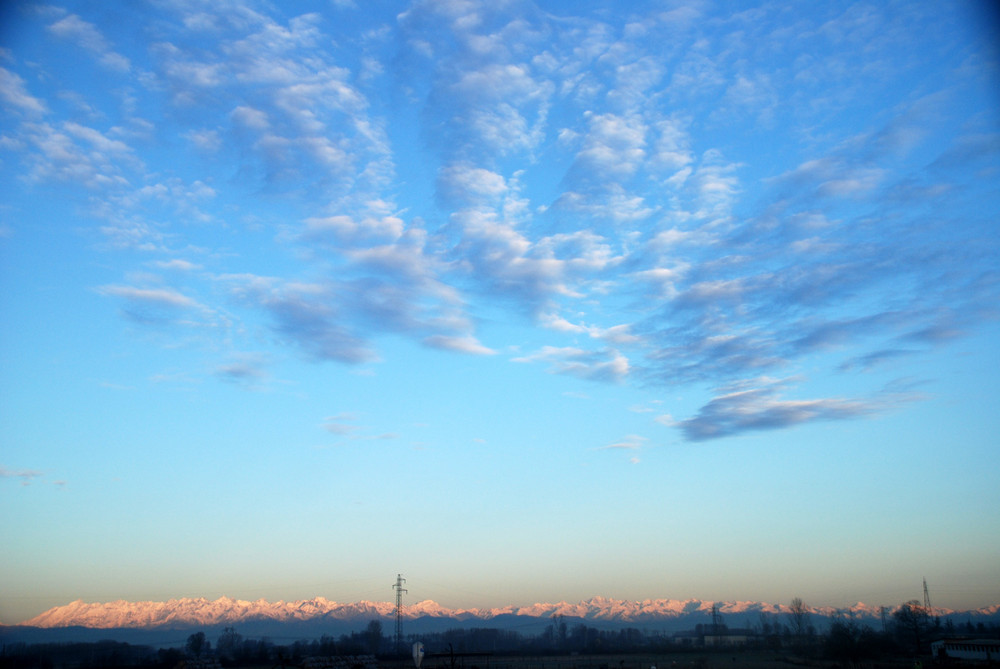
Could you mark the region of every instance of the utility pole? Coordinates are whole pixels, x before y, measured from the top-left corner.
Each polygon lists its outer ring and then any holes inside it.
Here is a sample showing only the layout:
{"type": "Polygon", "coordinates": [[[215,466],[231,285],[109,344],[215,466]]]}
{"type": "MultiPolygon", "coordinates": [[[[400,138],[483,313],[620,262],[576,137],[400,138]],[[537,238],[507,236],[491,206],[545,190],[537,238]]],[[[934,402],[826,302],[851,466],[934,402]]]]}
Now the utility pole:
{"type": "Polygon", "coordinates": [[[398,654],[401,648],[403,636],[402,633],[402,595],[408,591],[403,586],[405,579],[398,573],[396,583],[392,586],[396,593],[395,622],[395,650],[398,654]]]}

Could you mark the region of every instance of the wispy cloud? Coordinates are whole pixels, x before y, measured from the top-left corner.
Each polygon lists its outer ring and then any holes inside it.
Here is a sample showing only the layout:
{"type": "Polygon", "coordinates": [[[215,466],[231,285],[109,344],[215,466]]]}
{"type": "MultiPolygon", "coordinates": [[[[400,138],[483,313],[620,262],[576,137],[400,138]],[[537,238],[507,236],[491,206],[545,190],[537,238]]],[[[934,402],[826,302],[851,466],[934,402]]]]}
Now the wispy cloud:
{"type": "Polygon", "coordinates": [[[399,434],[393,432],[371,433],[362,432],[364,428],[356,422],[359,418],[357,414],[346,412],[330,416],[324,419],[323,429],[332,434],[354,442],[383,441],[399,439],[399,434]]]}
{"type": "Polygon", "coordinates": [[[550,365],[549,370],[555,373],[566,374],[599,381],[620,381],[629,374],[630,368],[628,359],[621,353],[612,349],[593,351],[570,347],[547,347],[532,354],[513,358],[512,361],[521,363],[546,362],[550,365]]]}
{"type": "Polygon", "coordinates": [[[108,285],[100,288],[99,293],[119,297],[138,304],[148,304],[160,306],[183,308],[192,308],[199,305],[195,300],[175,290],[167,288],[141,288],[132,286],[116,285],[108,285]]]}
{"type": "Polygon", "coordinates": [[[104,37],[94,24],[87,22],[75,14],[69,14],[48,26],[48,30],[53,34],[61,38],[71,40],[97,57],[101,64],[113,70],[127,72],[131,66],[128,58],[112,50],[104,37]]]}
{"type": "Polygon", "coordinates": [[[40,116],[48,111],[47,105],[42,100],[29,94],[24,81],[21,77],[5,68],[0,67],[0,99],[7,108],[32,116],[40,116]]]}
{"type": "Polygon", "coordinates": [[[357,416],[352,413],[343,413],[331,416],[324,419],[323,429],[335,435],[341,436],[350,434],[356,431],[359,427],[353,422],[357,420],[357,416]]]}
{"type": "Polygon", "coordinates": [[[884,396],[866,400],[835,398],[807,399],[787,399],[781,396],[790,383],[789,379],[772,379],[762,377],[718,389],[716,396],[701,408],[694,418],[673,422],[689,441],[704,441],[737,435],[746,432],[781,429],[811,422],[841,420],[871,415],[885,411],[903,401],[916,399],[912,395],[907,398],[896,396],[884,396]]]}
{"type": "Polygon", "coordinates": [[[255,388],[268,377],[267,368],[269,361],[269,355],[257,353],[238,353],[230,356],[228,361],[215,367],[214,374],[221,379],[246,386],[255,388]]]}
{"type": "Polygon", "coordinates": [[[452,337],[441,335],[434,335],[424,340],[424,343],[431,347],[446,350],[477,355],[493,355],[498,352],[483,345],[474,338],[470,336],[458,337],[452,337]]]}
{"type": "Polygon", "coordinates": [[[611,444],[601,447],[602,450],[639,450],[648,439],[638,435],[628,435],[622,439],[611,444]]]}
{"type": "Polygon", "coordinates": [[[0,466],[0,479],[16,479],[20,480],[22,485],[26,486],[31,484],[35,480],[43,476],[44,473],[42,471],[26,469],[14,470],[7,469],[6,467],[0,466]]]}

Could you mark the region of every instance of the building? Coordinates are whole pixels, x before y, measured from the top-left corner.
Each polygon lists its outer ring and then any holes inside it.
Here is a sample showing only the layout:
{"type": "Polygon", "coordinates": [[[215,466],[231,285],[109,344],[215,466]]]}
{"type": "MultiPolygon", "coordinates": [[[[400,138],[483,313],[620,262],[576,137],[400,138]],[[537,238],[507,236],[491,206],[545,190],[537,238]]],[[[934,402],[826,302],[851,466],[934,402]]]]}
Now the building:
{"type": "Polygon", "coordinates": [[[1000,640],[994,639],[964,638],[954,638],[935,641],[930,644],[933,657],[966,660],[976,660],[985,661],[1000,660],[1000,640]]]}

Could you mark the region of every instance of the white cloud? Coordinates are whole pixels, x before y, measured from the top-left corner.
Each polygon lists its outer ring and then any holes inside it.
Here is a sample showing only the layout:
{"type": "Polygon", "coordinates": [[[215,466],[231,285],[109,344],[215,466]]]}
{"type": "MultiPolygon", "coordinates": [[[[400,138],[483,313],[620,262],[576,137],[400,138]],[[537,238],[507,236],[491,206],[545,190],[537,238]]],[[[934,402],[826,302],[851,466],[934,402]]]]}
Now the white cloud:
{"type": "Polygon", "coordinates": [[[119,297],[133,302],[180,308],[194,308],[199,306],[197,301],[175,290],[164,288],[140,288],[131,286],[113,285],[107,285],[97,289],[101,294],[119,297]]]}
{"type": "Polygon", "coordinates": [[[592,380],[607,381],[618,381],[624,379],[630,372],[629,360],[618,351],[607,349],[600,351],[590,351],[573,347],[560,347],[546,346],[530,355],[513,358],[512,362],[528,363],[535,362],[549,362],[549,372],[560,374],[566,374],[592,380]]]}
{"type": "Polygon", "coordinates": [[[620,440],[600,448],[603,450],[639,450],[648,439],[639,435],[628,435],[620,440]]]}
{"type": "Polygon", "coordinates": [[[189,272],[201,269],[201,266],[186,260],[180,259],[170,259],[172,260],[160,261],[153,261],[151,265],[160,269],[174,271],[189,272]]]}
{"type": "Polygon", "coordinates": [[[29,166],[28,178],[33,181],[45,181],[49,180],[76,183],[93,189],[118,190],[130,184],[122,173],[124,168],[135,169],[142,167],[129,146],[118,140],[109,139],[101,132],[74,122],[64,122],[59,128],[46,123],[22,123],[20,139],[31,145],[35,150],[26,154],[25,159],[29,166]],[[80,141],[90,146],[81,146],[80,141]]]}
{"type": "Polygon", "coordinates": [[[122,141],[109,139],[103,134],[95,129],[72,122],[65,122],[61,125],[65,131],[71,135],[87,142],[95,149],[102,152],[121,154],[131,153],[132,149],[122,141]]]}
{"type": "Polygon", "coordinates": [[[260,131],[267,130],[270,125],[268,119],[268,115],[263,111],[247,106],[240,105],[232,110],[231,116],[236,122],[248,128],[260,131]]]}
{"type": "Polygon", "coordinates": [[[356,244],[378,240],[396,240],[403,236],[405,229],[405,224],[403,220],[395,216],[367,217],[357,220],[353,216],[343,215],[338,215],[321,218],[310,218],[305,221],[306,226],[304,237],[310,240],[331,236],[342,243],[356,244]]]}
{"type": "Polygon", "coordinates": [[[430,347],[445,350],[476,355],[495,355],[496,351],[483,345],[474,337],[468,335],[459,337],[442,335],[432,335],[424,340],[425,344],[430,347]]]}
{"type": "Polygon", "coordinates": [[[201,130],[191,130],[184,133],[184,137],[190,141],[194,146],[200,150],[213,153],[219,150],[222,145],[222,140],[218,131],[210,129],[203,129],[201,130]]]}
{"type": "Polygon", "coordinates": [[[77,14],[69,14],[47,27],[49,31],[61,38],[73,40],[83,48],[97,56],[101,63],[111,69],[121,72],[128,72],[131,67],[129,59],[118,53],[114,52],[98,29],[92,24],[83,20],[77,14]]]}
{"type": "Polygon", "coordinates": [[[446,165],[438,173],[437,185],[439,194],[448,202],[456,202],[462,205],[495,201],[500,198],[508,192],[508,186],[503,176],[492,171],[482,168],[463,163],[446,165]]]}
{"type": "Polygon", "coordinates": [[[39,116],[47,112],[48,108],[43,101],[29,94],[24,81],[19,75],[0,66],[0,98],[7,107],[32,116],[39,116]]]}
{"type": "Polygon", "coordinates": [[[625,117],[613,114],[591,115],[589,122],[589,130],[583,141],[583,146],[576,156],[577,163],[573,168],[577,173],[579,178],[587,178],[602,182],[625,178],[634,174],[646,157],[645,149],[647,128],[644,122],[637,116],[625,117]]]}

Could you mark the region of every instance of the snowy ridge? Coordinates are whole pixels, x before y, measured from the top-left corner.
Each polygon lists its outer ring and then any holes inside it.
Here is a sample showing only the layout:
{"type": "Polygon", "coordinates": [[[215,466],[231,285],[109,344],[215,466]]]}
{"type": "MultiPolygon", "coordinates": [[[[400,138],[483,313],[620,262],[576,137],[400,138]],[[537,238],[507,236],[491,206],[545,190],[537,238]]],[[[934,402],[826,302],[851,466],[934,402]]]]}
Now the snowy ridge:
{"type": "MultiPolygon", "coordinates": [[[[223,597],[213,601],[202,598],[185,598],[166,601],[87,603],[78,600],[49,610],[21,624],[27,626],[49,628],[76,626],[101,629],[114,628],[149,628],[198,625],[222,625],[254,620],[281,622],[334,620],[347,621],[391,617],[395,611],[392,602],[371,602],[339,603],[322,597],[292,602],[247,601],[223,597]]],[[[707,616],[715,604],[722,615],[786,614],[789,606],[746,601],[718,602],[695,600],[649,599],[641,601],[596,597],[574,604],[564,602],[477,609],[449,609],[429,600],[402,607],[406,619],[433,618],[488,621],[501,616],[523,616],[535,618],[551,618],[556,616],[603,621],[634,622],[652,622],[688,616],[707,616]]],[[[829,607],[809,607],[809,612],[822,616],[831,616],[848,612],[860,618],[877,617],[881,608],[859,603],[846,610],[829,607]]],[[[983,615],[994,615],[1000,607],[992,606],[969,613],[983,615]]],[[[955,611],[934,607],[935,615],[952,615],[955,611]]]]}

